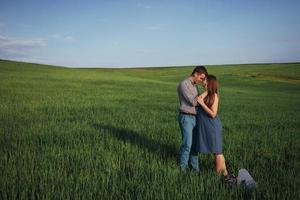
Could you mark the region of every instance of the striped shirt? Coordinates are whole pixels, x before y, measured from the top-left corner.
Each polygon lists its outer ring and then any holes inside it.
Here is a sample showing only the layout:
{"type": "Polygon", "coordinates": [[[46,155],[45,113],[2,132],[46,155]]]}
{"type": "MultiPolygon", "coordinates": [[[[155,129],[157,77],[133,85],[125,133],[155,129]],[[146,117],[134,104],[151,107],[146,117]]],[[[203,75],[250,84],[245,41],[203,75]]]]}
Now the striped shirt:
{"type": "Polygon", "coordinates": [[[180,105],[180,109],[179,107],[180,112],[188,113],[192,114],[196,114],[196,108],[194,108],[198,105],[197,101],[197,97],[199,93],[197,88],[195,84],[193,84],[193,80],[192,77],[188,77],[188,78],[180,82],[177,89],[180,105]]]}

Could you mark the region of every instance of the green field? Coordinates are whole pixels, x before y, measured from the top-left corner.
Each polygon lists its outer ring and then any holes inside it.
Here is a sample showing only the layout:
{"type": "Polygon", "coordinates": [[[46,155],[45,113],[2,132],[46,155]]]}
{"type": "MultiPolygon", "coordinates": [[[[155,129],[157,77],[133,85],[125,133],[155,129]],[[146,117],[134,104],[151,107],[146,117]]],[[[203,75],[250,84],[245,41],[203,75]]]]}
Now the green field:
{"type": "Polygon", "coordinates": [[[220,99],[219,116],[223,124],[224,152],[230,172],[236,174],[240,168],[247,168],[258,184],[257,190],[248,191],[242,187],[230,188],[221,182],[214,170],[214,155],[200,155],[201,175],[197,176],[191,172],[181,175],[177,166],[177,156],[181,139],[177,118],[178,110],[177,83],[191,73],[194,66],[162,68],[128,69],[76,69],[6,61],[0,61],[0,199],[93,199],[239,199],[245,198],[260,199],[300,199],[300,64],[268,64],[207,66],[209,73],[217,75],[220,85],[220,99]]]}

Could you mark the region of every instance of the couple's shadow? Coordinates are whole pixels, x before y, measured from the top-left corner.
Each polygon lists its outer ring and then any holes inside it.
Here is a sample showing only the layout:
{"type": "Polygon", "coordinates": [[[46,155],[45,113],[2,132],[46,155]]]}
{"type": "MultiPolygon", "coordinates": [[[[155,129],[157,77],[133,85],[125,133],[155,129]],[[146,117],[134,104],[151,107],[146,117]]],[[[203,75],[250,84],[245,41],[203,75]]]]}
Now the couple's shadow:
{"type": "MultiPolygon", "coordinates": [[[[138,147],[151,153],[155,155],[160,159],[167,160],[174,162],[178,162],[178,156],[179,148],[174,144],[168,144],[152,139],[146,137],[147,134],[143,133],[143,134],[135,132],[135,131],[123,128],[119,128],[111,125],[95,123],[91,126],[100,132],[107,133],[121,141],[128,142],[133,145],[137,145],[138,147]]],[[[213,170],[214,166],[211,155],[202,155],[200,161],[200,166],[202,171],[209,171],[213,170]]]]}
{"type": "Polygon", "coordinates": [[[91,126],[102,133],[108,133],[119,140],[130,143],[130,144],[135,145],[142,149],[150,152],[157,156],[159,159],[176,161],[177,159],[178,153],[178,149],[175,144],[168,144],[146,137],[147,134],[143,133],[139,133],[132,130],[121,128],[116,127],[111,125],[96,123],[95,123],[91,126]]]}

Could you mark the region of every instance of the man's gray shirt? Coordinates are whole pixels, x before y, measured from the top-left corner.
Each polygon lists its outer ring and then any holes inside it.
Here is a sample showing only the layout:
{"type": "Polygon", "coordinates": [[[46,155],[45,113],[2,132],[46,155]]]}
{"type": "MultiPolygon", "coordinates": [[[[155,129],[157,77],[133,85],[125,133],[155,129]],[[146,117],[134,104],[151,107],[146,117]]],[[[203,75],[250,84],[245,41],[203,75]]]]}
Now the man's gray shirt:
{"type": "Polygon", "coordinates": [[[180,106],[180,112],[188,113],[192,114],[196,114],[196,107],[198,103],[197,102],[198,90],[195,84],[193,84],[192,77],[188,77],[188,78],[180,82],[177,89],[178,94],[179,98],[180,106]]]}

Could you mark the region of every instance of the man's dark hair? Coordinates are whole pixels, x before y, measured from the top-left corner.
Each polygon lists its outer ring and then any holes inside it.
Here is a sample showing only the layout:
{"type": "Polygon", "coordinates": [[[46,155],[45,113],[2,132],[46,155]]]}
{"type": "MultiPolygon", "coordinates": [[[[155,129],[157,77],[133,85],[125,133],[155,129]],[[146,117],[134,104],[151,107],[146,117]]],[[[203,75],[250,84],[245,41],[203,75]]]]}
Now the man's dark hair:
{"type": "Polygon", "coordinates": [[[205,74],[206,77],[208,74],[206,69],[205,66],[199,65],[200,66],[196,66],[193,71],[191,75],[194,75],[196,73],[201,74],[205,74]]]}

